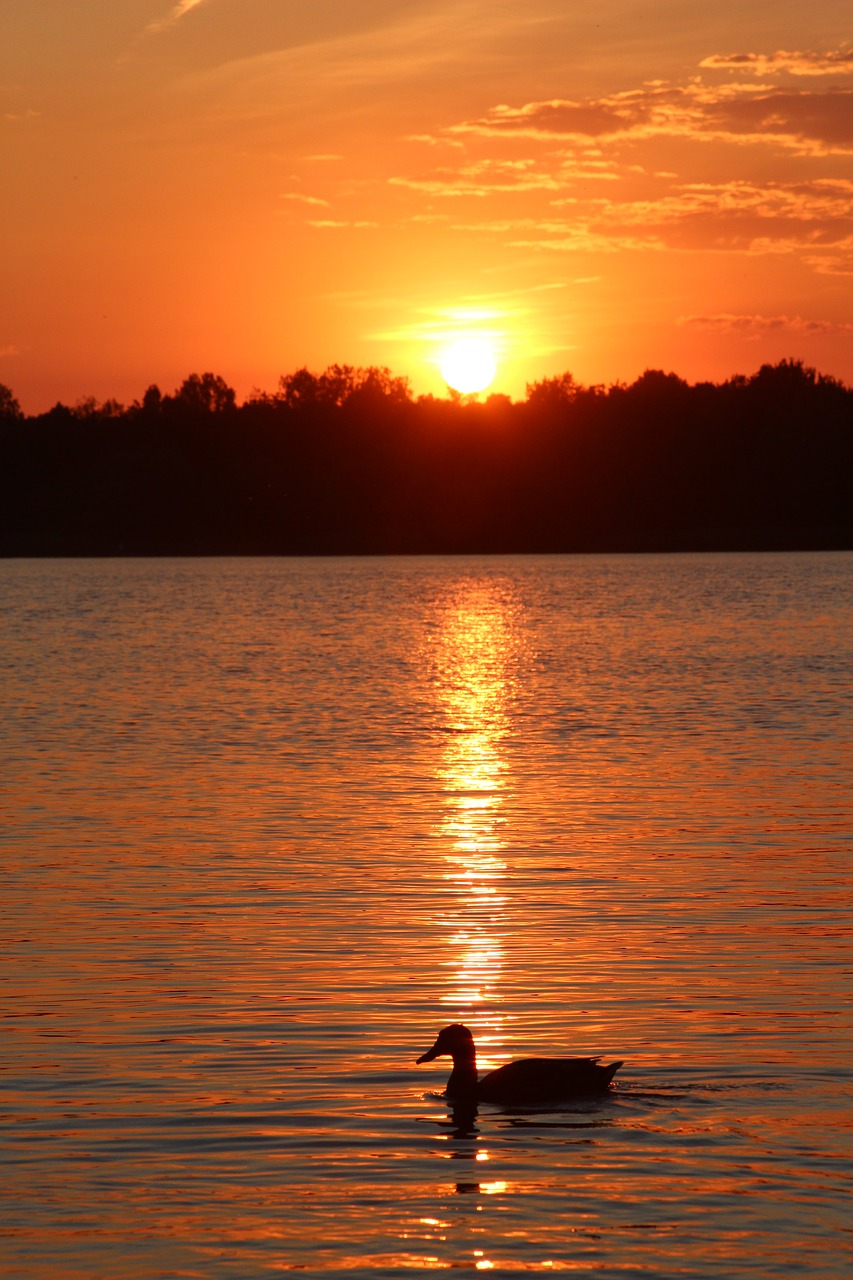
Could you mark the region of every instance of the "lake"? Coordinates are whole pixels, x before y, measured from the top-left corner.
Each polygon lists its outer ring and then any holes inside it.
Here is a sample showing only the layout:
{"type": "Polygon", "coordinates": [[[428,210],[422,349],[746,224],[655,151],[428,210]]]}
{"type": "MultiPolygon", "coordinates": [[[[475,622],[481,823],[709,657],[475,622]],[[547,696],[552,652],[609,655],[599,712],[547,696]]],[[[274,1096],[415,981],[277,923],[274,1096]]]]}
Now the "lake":
{"type": "Polygon", "coordinates": [[[371,559],[24,560],[0,562],[2,695],[2,1205],[0,1255],[7,1277],[253,1277],[283,1271],[382,1278],[419,1270],[571,1272],[580,1277],[842,1277],[853,1269],[851,1075],[853,553],[371,559]],[[463,1020],[476,1034],[481,1069],[523,1056],[597,1055],[625,1061],[607,1095],[537,1108],[484,1107],[465,1123],[442,1100],[450,1060],[415,1066],[444,1024],[463,1020]]]}

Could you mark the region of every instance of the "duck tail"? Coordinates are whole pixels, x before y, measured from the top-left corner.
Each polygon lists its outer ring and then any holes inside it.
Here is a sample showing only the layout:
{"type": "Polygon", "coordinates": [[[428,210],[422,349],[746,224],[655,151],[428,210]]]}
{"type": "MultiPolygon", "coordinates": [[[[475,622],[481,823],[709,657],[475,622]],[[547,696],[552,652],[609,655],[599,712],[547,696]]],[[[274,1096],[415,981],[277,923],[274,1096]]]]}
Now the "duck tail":
{"type": "Polygon", "coordinates": [[[606,1076],[606,1083],[609,1084],[618,1070],[624,1065],[624,1061],[620,1060],[602,1068],[606,1076]]]}

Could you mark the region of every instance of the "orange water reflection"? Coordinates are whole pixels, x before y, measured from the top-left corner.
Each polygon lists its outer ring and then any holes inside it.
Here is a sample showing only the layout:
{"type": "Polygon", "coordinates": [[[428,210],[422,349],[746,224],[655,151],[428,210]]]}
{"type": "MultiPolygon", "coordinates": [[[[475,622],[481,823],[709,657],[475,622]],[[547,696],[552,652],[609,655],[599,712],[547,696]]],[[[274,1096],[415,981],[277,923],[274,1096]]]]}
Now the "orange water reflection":
{"type": "Polygon", "coordinates": [[[441,715],[444,746],[436,770],[444,804],[439,831],[447,846],[445,877],[449,901],[440,918],[449,952],[446,989],[440,1001],[447,1007],[448,1021],[463,1020],[475,1026],[480,1044],[486,1049],[506,1019],[500,1011],[506,928],[504,812],[509,775],[505,746],[509,730],[513,680],[519,645],[515,624],[515,604],[501,583],[472,579],[459,584],[445,606],[431,650],[436,696],[441,715]]]}
{"type": "MultiPolygon", "coordinates": [[[[834,630],[789,618],[729,634],[703,570],[688,594],[671,594],[684,565],[601,562],[537,572],[541,588],[461,563],[387,580],[394,566],[138,565],[28,564],[19,638],[5,652],[18,729],[4,722],[18,771],[4,791],[4,978],[5,1248],[13,1270],[49,1276],[245,1275],[280,1269],[614,1270],[634,1273],[782,1275],[806,1238],[808,1275],[831,1275],[846,1222],[849,898],[849,747],[840,733],[850,591],[834,630]],[[612,1102],[551,1119],[484,1112],[463,1124],[413,1095],[444,1087],[446,1059],[429,1074],[413,1066],[431,1028],[417,1025],[427,991],[447,1018],[466,1018],[493,1053],[511,1048],[516,1011],[525,1031],[514,1052],[608,1052],[628,1060],[612,1102]],[[108,603],[93,618],[75,602],[97,588],[108,603]],[[387,607],[396,590],[407,602],[407,621],[387,607]],[[161,619],[150,625],[145,600],[162,598],[161,619]],[[77,584],[64,611],[55,583],[77,584]],[[432,626],[428,645],[418,601],[427,600],[432,626]],[[371,590],[387,614],[364,612],[371,590]]],[[[790,600],[807,595],[811,577],[791,579],[790,600]]],[[[740,572],[726,580],[729,600],[742,600],[740,572]]]]}

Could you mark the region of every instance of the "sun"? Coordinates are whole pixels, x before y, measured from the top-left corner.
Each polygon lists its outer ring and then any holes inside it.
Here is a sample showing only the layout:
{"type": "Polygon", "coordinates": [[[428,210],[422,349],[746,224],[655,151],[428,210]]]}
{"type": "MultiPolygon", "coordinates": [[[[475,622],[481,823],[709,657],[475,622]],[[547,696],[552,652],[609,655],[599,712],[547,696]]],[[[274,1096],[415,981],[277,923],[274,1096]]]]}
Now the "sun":
{"type": "Polygon", "coordinates": [[[443,349],[439,361],[442,377],[451,388],[463,394],[475,393],[485,390],[494,380],[498,368],[493,348],[486,339],[474,337],[458,338],[443,349]]]}

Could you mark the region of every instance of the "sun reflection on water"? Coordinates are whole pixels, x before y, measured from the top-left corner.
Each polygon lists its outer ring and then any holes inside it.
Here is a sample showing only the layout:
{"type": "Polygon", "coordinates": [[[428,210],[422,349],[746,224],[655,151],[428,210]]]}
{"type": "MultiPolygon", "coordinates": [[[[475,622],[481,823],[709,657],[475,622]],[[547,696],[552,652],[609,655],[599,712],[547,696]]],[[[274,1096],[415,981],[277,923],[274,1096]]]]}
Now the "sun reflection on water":
{"type": "Polygon", "coordinates": [[[509,728],[514,662],[518,644],[513,625],[514,603],[498,583],[474,580],[461,584],[447,604],[432,651],[438,703],[441,711],[444,746],[436,771],[445,804],[438,831],[447,845],[445,878],[450,901],[442,916],[449,950],[447,987],[441,998],[450,1019],[472,1023],[485,1050],[504,1020],[500,1012],[500,988],[504,957],[506,895],[503,824],[508,772],[505,744],[509,728]]]}

